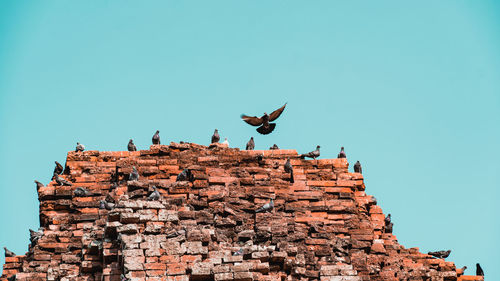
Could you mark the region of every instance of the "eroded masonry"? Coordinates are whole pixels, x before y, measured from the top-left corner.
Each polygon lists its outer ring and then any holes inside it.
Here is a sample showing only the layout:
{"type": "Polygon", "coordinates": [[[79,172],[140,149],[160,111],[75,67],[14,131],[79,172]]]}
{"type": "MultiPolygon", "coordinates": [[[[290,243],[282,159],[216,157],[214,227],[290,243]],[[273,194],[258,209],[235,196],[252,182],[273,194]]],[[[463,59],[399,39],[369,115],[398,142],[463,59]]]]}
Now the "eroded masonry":
{"type": "Polygon", "coordinates": [[[399,244],[384,221],[385,216],[373,197],[366,194],[362,174],[349,172],[347,159],[301,160],[295,150],[248,151],[224,147],[220,144],[209,146],[173,143],[169,145],[154,145],[148,150],[133,152],[101,152],[97,151],[69,152],[62,177],[71,182],[73,186],[59,186],[54,181],[38,190],[40,205],[40,225],[45,228],[41,237],[29,246],[29,251],[24,255],[6,258],[1,280],[55,280],[343,280],[484,280],[478,276],[463,276],[453,262],[431,257],[415,248],[408,249],[399,244]],[[257,208],[269,202],[270,198],[274,199],[274,209],[268,212],[254,213],[257,208]],[[294,168],[294,183],[290,183],[290,174],[285,172],[283,167],[289,157],[294,168]],[[190,169],[193,179],[186,181],[176,181],[176,177],[184,169],[190,169]],[[155,185],[162,196],[158,201],[145,200],[155,185]],[[128,177],[134,165],[140,174],[139,180],[129,182],[128,177]],[[85,187],[91,194],[76,197],[74,190],[79,187],[85,187]],[[98,208],[102,199],[114,206],[110,210],[98,208]]]}

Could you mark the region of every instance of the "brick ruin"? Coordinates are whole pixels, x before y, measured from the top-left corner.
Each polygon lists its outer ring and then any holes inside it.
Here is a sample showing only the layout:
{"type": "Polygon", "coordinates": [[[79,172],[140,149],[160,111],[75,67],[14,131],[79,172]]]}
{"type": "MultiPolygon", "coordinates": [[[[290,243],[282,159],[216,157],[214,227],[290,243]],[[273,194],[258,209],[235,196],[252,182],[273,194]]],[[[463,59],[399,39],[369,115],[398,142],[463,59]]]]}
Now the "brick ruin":
{"type": "Polygon", "coordinates": [[[374,197],[366,194],[362,174],[349,172],[347,159],[300,160],[295,150],[271,150],[249,151],[214,144],[208,147],[189,143],[153,146],[149,149],[133,152],[111,152],[89,151],[68,153],[63,177],[72,182],[72,186],[59,186],[54,181],[38,190],[40,225],[45,228],[42,236],[29,246],[29,251],[25,255],[7,257],[0,280],[170,280],[175,281],[202,280],[345,280],[484,280],[479,276],[466,276],[451,262],[421,253],[417,247],[408,249],[400,245],[384,221],[385,216],[374,197]],[[176,182],[177,175],[185,168],[192,170],[193,180],[176,182]],[[268,202],[272,197],[275,201],[275,209],[269,212],[255,213],[257,208],[268,202]],[[294,184],[290,183],[290,174],[285,172],[283,166],[288,157],[294,168],[294,184]],[[161,194],[159,202],[145,200],[155,185],[161,194]],[[93,193],[89,196],[75,196],[74,189],[82,186],[93,193]],[[116,205],[111,210],[99,209],[99,202],[106,199],[116,205]],[[137,167],[140,177],[138,181],[127,181],[133,166],[137,167]]]}

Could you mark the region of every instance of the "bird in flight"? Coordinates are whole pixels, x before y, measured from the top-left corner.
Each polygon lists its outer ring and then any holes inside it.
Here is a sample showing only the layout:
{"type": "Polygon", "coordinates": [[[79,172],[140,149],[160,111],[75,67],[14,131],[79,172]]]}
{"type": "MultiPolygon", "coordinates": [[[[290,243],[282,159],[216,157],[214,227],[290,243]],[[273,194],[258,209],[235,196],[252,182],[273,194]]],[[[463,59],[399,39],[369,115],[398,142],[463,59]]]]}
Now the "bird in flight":
{"type": "Polygon", "coordinates": [[[253,126],[260,126],[255,130],[261,134],[262,134],[266,135],[270,133],[275,129],[276,123],[269,123],[275,120],[281,115],[284,110],[286,106],[286,102],[282,107],[274,111],[270,114],[264,113],[264,114],[261,118],[254,116],[249,116],[242,114],[241,117],[245,122],[253,126]]]}

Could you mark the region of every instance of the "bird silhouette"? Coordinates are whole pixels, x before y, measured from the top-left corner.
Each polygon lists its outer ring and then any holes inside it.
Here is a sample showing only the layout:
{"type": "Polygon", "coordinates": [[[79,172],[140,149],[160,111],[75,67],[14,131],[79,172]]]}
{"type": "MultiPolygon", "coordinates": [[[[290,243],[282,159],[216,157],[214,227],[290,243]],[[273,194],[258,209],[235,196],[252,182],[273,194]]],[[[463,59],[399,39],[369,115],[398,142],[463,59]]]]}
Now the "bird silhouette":
{"type": "Polygon", "coordinates": [[[275,128],[276,124],[274,123],[269,123],[275,120],[281,115],[285,108],[287,104],[285,103],[282,107],[274,111],[270,114],[264,113],[264,114],[261,118],[254,116],[249,116],[242,114],[241,117],[245,122],[253,126],[258,126],[257,131],[258,132],[265,135],[271,133],[275,128]]]}
{"type": "Polygon", "coordinates": [[[255,146],[254,138],[252,136],[248,142],[247,142],[246,146],[246,150],[254,150],[255,146]]]}
{"type": "Polygon", "coordinates": [[[292,164],[291,166],[290,158],[288,158],[284,166],[284,168],[285,172],[290,173],[290,182],[293,183],[294,183],[293,168],[292,164]]]}
{"type": "Polygon", "coordinates": [[[301,153],[300,158],[304,159],[306,157],[313,158],[314,160],[318,157],[320,156],[320,147],[319,145],[315,148],[317,149],[313,151],[305,154],[302,154],[301,153]]]}
{"type": "Polygon", "coordinates": [[[215,129],[214,134],[213,134],[211,139],[211,143],[218,143],[220,140],[220,136],[218,132],[218,129],[215,129]]]}
{"type": "Polygon", "coordinates": [[[128,151],[137,151],[137,149],[133,141],[133,139],[130,139],[127,147],[128,151]]]}
{"type": "Polygon", "coordinates": [[[152,139],[152,143],[155,145],[159,145],[160,144],[160,140],[159,131],[158,129],[154,135],[153,135],[152,139]]]}
{"type": "Polygon", "coordinates": [[[362,169],[361,165],[359,161],[357,161],[354,165],[354,172],[357,173],[358,173],[362,174],[362,169]]]}

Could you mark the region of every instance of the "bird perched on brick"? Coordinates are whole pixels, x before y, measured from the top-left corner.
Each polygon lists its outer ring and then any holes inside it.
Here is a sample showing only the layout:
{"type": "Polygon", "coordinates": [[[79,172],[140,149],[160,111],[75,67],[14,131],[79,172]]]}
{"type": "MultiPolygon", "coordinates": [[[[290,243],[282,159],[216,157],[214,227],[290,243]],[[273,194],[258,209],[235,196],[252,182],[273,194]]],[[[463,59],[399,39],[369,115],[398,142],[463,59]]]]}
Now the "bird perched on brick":
{"type": "Polygon", "coordinates": [[[272,210],[274,207],[274,200],[271,198],[269,203],[267,203],[261,207],[256,210],[255,212],[257,213],[262,212],[266,212],[272,210]]]}
{"type": "Polygon", "coordinates": [[[441,250],[443,251],[428,252],[428,255],[431,255],[437,258],[443,259],[448,257],[450,255],[451,251],[452,250],[446,250],[448,251],[441,250]]]}
{"type": "Polygon", "coordinates": [[[246,150],[254,150],[255,146],[254,138],[252,136],[248,142],[247,142],[246,146],[246,150]]]}
{"type": "Polygon", "coordinates": [[[5,247],[4,246],[5,253],[5,257],[15,257],[16,255],[15,253],[9,250],[5,247]]]}
{"type": "Polygon", "coordinates": [[[93,195],[93,193],[86,189],[82,187],[77,187],[74,191],[74,195],[78,197],[82,197],[91,196],[93,195]]]}
{"type": "Polygon", "coordinates": [[[225,141],[224,139],[223,144],[227,146],[228,147],[229,147],[229,143],[227,138],[225,138],[225,141]]]}
{"type": "Polygon", "coordinates": [[[290,182],[293,183],[294,183],[293,168],[292,164],[291,166],[290,158],[288,158],[284,166],[284,168],[285,172],[290,173],[290,182]]]}
{"type": "Polygon", "coordinates": [[[58,175],[55,176],[55,181],[56,181],[58,185],[63,186],[72,186],[72,183],[66,180],[58,175]]]}
{"type": "Polygon", "coordinates": [[[313,151],[305,154],[302,154],[301,153],[300,158],[304,159],[306,157],[313,158],[314,160],[318,157],[320,156],[320,147],[319,145],[315,148],[317,149],[313,151]]]}
{"type": "Polygon", "coordinates": [[[268,149],[272,150],[277,150],[280,148],[275,144],[268,149]]]}
{"type": "Polygon", "coordinates": [[[30,241],[32,245],[35,245],[39,239],[43,236],[43,227],[42,227],[38,230],[40,231],[35,231],[31,229],[29,229],[30,235],[30,241]]]}
{"type": "Polygon", "coordinates": [[[346,153],[344,151],[344,147],[341,147],[341,150],[338,155],[338,158],[346,158],[346,153]]]}
{"type": "Polygon", "coordinates": [[[139,180],[139,174],[135,166],[133,166],[132,169],[132,171],[129,175],[129,180],[131,181],[135,181],[139,180]]]}
{"type": "Polygon", "coordinates": [[[154,135],[153,135],[152,139],[152,143],[155,145],[159,145],[160,144],[160,140],[159,131],[158,129],[154,135]]]}
{"type": "Polygon", "coordinates": [[[194,178],[192,174],[190,169],[185,169],[179,174],[178,175],[176,179],[177,182],[182,181],[190,181],[190,182],[194,181],[194,178]]]}
{"type": "Polygon", "coordinates": [[[391,214],[389,214],[385,217],[384,221],[386,225],[390,223],[391,223],[391,214]]]}
{"type": "Polygon", "coordinates": [[[254,116],[249,116],[242,114],[241,117],[245,122],[253,126],[259,126],[256,131],[258,132],[265,135],[271,133],[275,128],[276,124],[274,123],[269,123],[275,120],[281,115],[284,110],[286,106],[286,102],[282,107],[274,111],[270,114],[264,113],[264,114],[261,118],[254,116]]]}
{"type": "Polygon", "coordinates": [[[54,179],[56,175],[60,175],[63,172],[64,168],[59,162],[55,161],[55,165],[56,165],[54,169],[53,176],[52,180],[53,179],[54,179]]]}
{"type": "Polygon", "coordinates": [[[108,202],[105,200],[100,200],[99,209],[113,210],[112,209],[114,208],[115,204],[108,202]]]}
{"type": "Polygon", "coordinates": [[[239,250],[233,253],[233,256],[239,256],[243,255],[244,252],[243,248],[240,248],[239,250]]]}
{"type": "Polygon", "coordinates": [[[130,139],[128,144],[127,147],[128,151],[137,151],[137,149],[134,143],[133,144],[133,139],[130,139]]]}
{"type": "Polygon", "coordinates": [[[467,266],[463,266],[462,268],[458,269],[457,270],[457,277],[463,275],[465,271],[467,268],[467,266]]]}
{"type": "Polygon", "coordinates": [[[160,194],[155,186],[152,187],[153,191],[148,197],[147,200],[151,201],[155,201],[160,199],[160,194]]]}
{"type": "Polygon", "coordinates": [[[45,186],[40,182],[36,180],[34,182],[36,183],[36,187],[37,191],[41,188],[45,186]]]}
{"type": "Polygon", "coordinates": [[[357,173],[358,173],[362,174],[362,169],[361,165],[359,161],[357,161],[354,165],[354,172],[357,173]]]}
{"type": "Polygon", "coordinates": [[[476,263],[476,275],[480,276],[484,276],[484,272],[479,263],[476,263]]]}
{"type": "Polygon", "coordinates": [[[218,143],[220,140],[220,136],[218,132],[218,129],[215,129],[214,134],[213,134],[211,139],[211,143],[218,143]]]}
{"type": "Polygon", "coordinates": [[[85,146],[82,144],[78,142],[77,141],[77,145],[75,149],[75,152],[83,152],[85,150],[85,146]]]}

